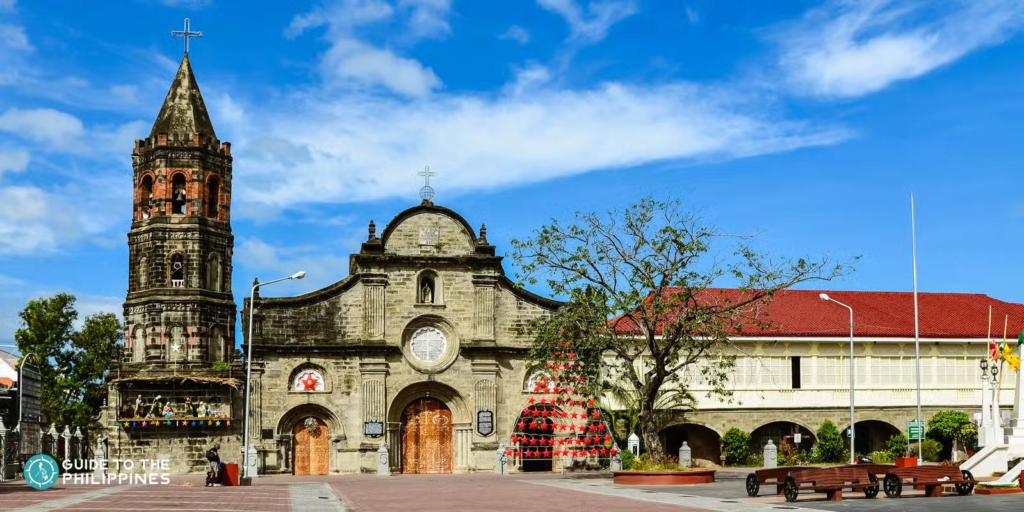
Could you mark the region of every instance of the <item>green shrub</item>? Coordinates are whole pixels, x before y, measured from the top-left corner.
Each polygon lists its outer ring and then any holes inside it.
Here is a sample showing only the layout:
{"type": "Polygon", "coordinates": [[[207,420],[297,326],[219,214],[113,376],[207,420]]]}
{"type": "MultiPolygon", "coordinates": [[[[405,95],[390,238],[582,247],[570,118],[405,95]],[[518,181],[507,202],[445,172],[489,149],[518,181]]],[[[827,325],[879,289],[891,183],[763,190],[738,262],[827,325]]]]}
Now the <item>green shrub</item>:
{"type": "Polygon", "coordinates": [[[890,437],[886,443],[887,450],[891,455],[892,458],[898,458],[903,457],[906,455],[908,448],[908,439],[903,433],[899,433],[890,437]]]}
{"type": "Polygon", "coordinates": [[[814,447],[814,451],[813,458],[815,462],[828,463],[836,463],[848,460],[848,452],[845,448],[843,439],[841,434],[834,423],[827,419],[817,431],[817,442],[814,447]]]}
{"type": "MultiPolygon", "coordinates": [[[[922,443],[923,457],[924,461],[929,462],[941,462],[941,454],[943,447],[939,441],[932,439],[924,439],[922,443]]],[[[916,441],[910,444],[910,453],[911,457],[918,457],[918,444],[916,441]]]]}
{"type": "Polygon", "coordinates": [[[672,456],[660,457],[653,457],[646,453],[632,460],[629,471],[648,472],[673,471],[685,471],[688,469],[679,465],[677,458],[672,456]]]}
{"type": "Polygon", "coordinates": [[[750,455],[750,434],[736,428],[731,428],[725,434],[722,439],[723,445],[723,450],[726,465],[731,465],[746,464],[750,455]]]}
{"type": "Polygon", "coordinates": [[[631,450],[625,450],[621,452],[621,457],[622,467],[624,470],[628,470],[632,469],[635,459],[635,458],[631,450]]]}
{"type": "Polygon", "coordinates": [[[763,453],[758,453],[756,454],[751,454],[748,458],[746,462],[746,466],[757,467],[763,467],[764,465],[763,453]]]}
{"type": "Polygon", "coordinates": [[[891,452],[887,451],[876,451],[868,454],[868,457],[870,457],[874,463],[881,464],[891,464],[895,462],[895,458],[891,452]]]}

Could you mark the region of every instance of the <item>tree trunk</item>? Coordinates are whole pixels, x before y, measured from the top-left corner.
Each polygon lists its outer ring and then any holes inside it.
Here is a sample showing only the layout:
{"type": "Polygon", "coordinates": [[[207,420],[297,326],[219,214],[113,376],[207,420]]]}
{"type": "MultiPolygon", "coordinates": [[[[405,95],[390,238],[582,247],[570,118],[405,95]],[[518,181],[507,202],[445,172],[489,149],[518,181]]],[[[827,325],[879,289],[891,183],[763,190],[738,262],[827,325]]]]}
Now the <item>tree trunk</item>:
{"type": "Polygon", "coordinates": [[[653,457],[661,458],[666,455],[664,446],[662,442],[655,417],[656,411],[647,411],[640,414],[640,435],[643,440],[646,451],[653,457]]]}

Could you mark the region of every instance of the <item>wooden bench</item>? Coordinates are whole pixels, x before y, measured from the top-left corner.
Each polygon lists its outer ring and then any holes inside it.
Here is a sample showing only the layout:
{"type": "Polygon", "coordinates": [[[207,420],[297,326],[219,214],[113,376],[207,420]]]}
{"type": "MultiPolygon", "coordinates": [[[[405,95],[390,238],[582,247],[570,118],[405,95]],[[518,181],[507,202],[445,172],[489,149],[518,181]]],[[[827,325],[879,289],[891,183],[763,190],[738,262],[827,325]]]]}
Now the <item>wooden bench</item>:
{"type": "Polygon", "coordinates": [[[779,467],[777,468],[761,469],[749,474],[746,479],[746,489],[748,496],[753,497],[757,496],[761,485],[776,485],[776,494],[782,494],[785,480],[792,471],[798,471],[807,469],[807,467],[779,467]]]}
{"type": "Polygon", "coordinates": [[[943,493],[942,489],[944,485],[954,485],[959,495],[969,495],[977,482],[969,471],[953,466],[937,465],[939,466],[921,466],[893,469],[884,477],[883,488],[887,497],[892,498],[899,498],[904,484],[924,487],[925,495],[929,497],[940,497],[943,493]]]}
{"type": "Polygon", "coordinates": [[[839,467],[851,467],[865,470],[870,473],[874,474],[880,478],[878,479],[884,478],[885,475],[893,471],[897,467],[893,464],[880,464],[873,463],[869,464],[863,464],[845,465],[839,467]]]}
{"type": "Polygon", "coordinates": [[[843,489],[862,490],[867,498],[873,498],[877,495],[879,488],[878,480],[875,474],[856,466],[843,467],[807,469],[791,472],[784,482],[783,493],[787,502],[796,502],[799,492],[804,491],[824,492],[829,501],[841,501],[843,489]]]}

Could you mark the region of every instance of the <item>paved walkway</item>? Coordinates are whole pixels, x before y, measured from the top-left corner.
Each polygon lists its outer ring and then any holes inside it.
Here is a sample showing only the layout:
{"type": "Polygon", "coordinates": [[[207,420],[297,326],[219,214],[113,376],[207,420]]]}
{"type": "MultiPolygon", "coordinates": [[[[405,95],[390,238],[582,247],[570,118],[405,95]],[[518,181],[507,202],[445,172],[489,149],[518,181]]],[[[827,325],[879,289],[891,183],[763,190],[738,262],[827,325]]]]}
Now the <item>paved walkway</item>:
{"type": "Polygon", "coordinates": [[[745,497],[742,472],[720,471],[717,483],[697,486],[634,487],[616,486],[603,475],[520,475],[500,477],[492,474],[449,475],[400,475],[384,478],[368,475],[313,477],[270,476],[257,478],[252,487],[204,487],[202,477],[172,477],[172,484],[163,486],[97,486],[60,484],[47,491],[35,491],[22,481],[0,483],[0,510],[33,511],[71,511],[90,512],[114,510],[157,512],[241,512],[245,511],[278,512],[300,511],[305,512],[462,512],[519,512],[523,510],[559,512],[619,510],[653,512],[775,512],[779,510],[793,510],[805,512],[842,511],[974,512],[1024,509],[1024,495],[958,497],[953,493],[940,498],[925,498],[920,491],[905,490],[903,499],[893,500],[884,498],[866,499],[859,493],[848,493],[843,502],[826,502],[821,494],[802,495],[796,503],[786,503],[781,496],[764,495],[754,498],[745,497]]]}

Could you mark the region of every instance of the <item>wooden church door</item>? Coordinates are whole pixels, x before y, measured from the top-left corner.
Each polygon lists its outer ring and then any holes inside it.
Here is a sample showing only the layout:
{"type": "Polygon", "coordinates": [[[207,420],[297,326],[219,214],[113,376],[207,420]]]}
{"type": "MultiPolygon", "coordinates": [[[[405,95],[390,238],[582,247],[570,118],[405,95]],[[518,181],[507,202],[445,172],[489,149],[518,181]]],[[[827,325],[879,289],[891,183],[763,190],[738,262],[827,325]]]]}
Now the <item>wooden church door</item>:
{"type": "Polygon", "coordinates": [[[453,454],[453,427],[451,419],[451,412],[443,402],[433,398],[425,397],[414,401],[408,405],[403,413],[401,449],[401,461],[403,473],[422,474],[451,473],[453,454]]]}
{"type": "Polygon", "coordinates": [[[296,423],[293,429],[294,439],[294,452],[293,456],[294,468],[294,474],[298,476],[317,475],[327,475],[329,468],[329,434],[327,426],[323,421],[310,417],[302,421],[296,423]]]}

